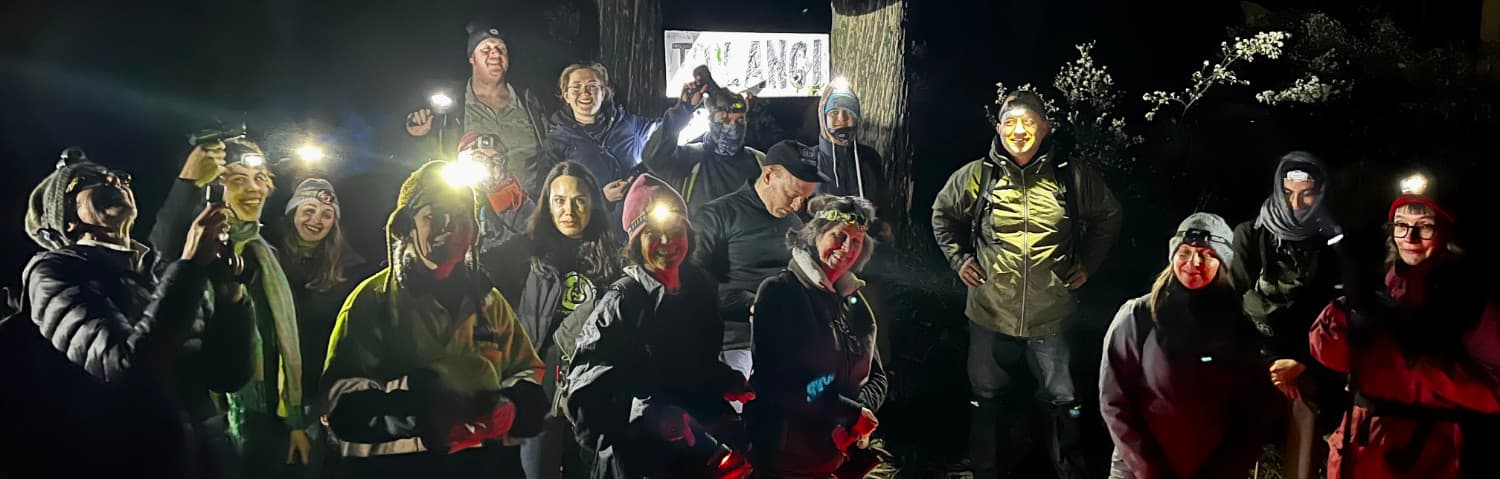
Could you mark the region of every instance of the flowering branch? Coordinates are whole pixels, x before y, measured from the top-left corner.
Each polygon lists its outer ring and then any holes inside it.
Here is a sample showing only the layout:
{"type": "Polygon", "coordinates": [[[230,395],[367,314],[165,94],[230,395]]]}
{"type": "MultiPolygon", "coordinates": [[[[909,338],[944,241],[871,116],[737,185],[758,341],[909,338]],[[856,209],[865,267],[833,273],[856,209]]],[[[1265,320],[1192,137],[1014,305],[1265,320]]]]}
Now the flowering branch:
{"type": "Polygon", "coordinates": [[[1246,39],[1235,37],[1233,43],[1222,42],[1218,62],[1204,61],[1201,69],[1191,75],[1192,85],[1180,92],[1172,93],[1157,91],[1145,93],[1141,99],[1154,106],[1144,117],[1150,122],[1162,108],[1175,103],[1182,106],[1183,115],[1215,85],[1249,85],[1248,81],[1239,78],[1232,68],[1238,62],[1252,63],[1258,58],[1276,59],[1280,57],[1284,43],[1290,36],[1287,32],[1278,31],[1256,33],[1253,37],[1246,39]]]}

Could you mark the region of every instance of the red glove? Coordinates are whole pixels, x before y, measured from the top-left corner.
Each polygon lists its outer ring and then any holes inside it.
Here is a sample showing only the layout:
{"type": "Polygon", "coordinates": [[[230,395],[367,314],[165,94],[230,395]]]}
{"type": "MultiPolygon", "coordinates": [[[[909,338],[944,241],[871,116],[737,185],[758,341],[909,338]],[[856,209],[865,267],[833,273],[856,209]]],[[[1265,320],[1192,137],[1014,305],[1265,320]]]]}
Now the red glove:
{"type": "Polygon", "coordinates": [[[742,374],[731,369],[725,375],[725,384],[728,386],[724,388],[723,399],[727,401],[734,402],[747,403],[755,399],[756,395],[749,385],[748,380],[742,374]]]}
{"type": "Polygon", "coordinates": [[[484,441],[501,438],[509,432],[516,416],[516,409],[513,403],[505,402],[493,410],[489,417],[481,419],[479,422],[455,425],[451,430],[449,451],[450,455],[461,450],[480,446],[484,441]]]}
{"type": "Polygon", "coordinates": [[[862,408],[860,416],[856,422],[848,427],[836,426],[832,433],[832,438],[839,450],[846,450],[851,446],[864,440],[877,428],[879,424],[872,411],[867,408],[862,408]]]}
{"type": "Polygon", "coordinates": [[[717,479],[743,479],[749,477],[752,472],[752,466],[744,456],[724,446],[723,452],[715,458],[712,465],[714,469],[714,474],[717,479]]]}
{"type": "Polygon", "coordinates": [[[489,186],[488,193],[488,200],[493,210],[498,213],[508,212],[521,207],[525,199],[524,191],[516,178],[512,175],[489,186]]]}

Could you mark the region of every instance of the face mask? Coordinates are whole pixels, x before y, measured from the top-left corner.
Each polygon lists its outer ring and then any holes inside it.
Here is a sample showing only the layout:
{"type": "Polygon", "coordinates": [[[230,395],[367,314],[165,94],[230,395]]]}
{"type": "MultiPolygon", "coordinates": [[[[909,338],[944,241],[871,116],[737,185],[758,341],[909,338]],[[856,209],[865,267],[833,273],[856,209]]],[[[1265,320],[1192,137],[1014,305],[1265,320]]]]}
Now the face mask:
{"type": "Polygon", "coordinates": [[[743,149],[746,130],[746,125],[726,124],[715,122],[710,122],[709,131],[709,138],[714,146],[715,153],[721,156],[733,156],[743,149]]]}
{"type": "Polygon", "coordinates": [[[828,131],[829,135],[838,141],[846,143],[852,141],[855,133],[855,127],[843,127],[841,128],[832,129],[828,131]]]}

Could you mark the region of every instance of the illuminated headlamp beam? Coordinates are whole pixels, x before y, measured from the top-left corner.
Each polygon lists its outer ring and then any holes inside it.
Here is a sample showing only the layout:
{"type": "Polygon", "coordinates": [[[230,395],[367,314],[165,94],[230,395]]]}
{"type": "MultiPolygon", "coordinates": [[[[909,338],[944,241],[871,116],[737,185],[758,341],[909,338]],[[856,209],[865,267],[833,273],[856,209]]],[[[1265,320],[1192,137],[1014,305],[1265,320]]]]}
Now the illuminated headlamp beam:
{"type": "Polygon", "coordinates": [[[324,159],[325,153],[323,149],[313,144],[306,144],[294,150],[295,155],[300,159],[308,163],[315,163],[324,159]]]}
{"type": "Polygon", "coordinates": [[[1423,174],[1414,174],[1405,178],[1400,181],[1400,190],[1403,195],[1424,195],[1429,185],[1429,181],[1423,174]]]}
{"type": "Polygon", "coordinates": [[[443,168],[442,175],[444,181],[454,186],[472,186],[480,183],[488,176],[488,172],[485,166],[479,162],[468,159],[462,159],[450,163],[443,168]]]}

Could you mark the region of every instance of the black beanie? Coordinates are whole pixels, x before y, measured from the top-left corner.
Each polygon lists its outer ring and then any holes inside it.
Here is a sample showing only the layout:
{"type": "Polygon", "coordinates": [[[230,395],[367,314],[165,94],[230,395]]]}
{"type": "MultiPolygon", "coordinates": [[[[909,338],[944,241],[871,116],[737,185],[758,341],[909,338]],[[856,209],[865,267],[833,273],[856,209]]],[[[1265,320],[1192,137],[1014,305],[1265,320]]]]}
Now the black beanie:
{"type": "Polygon", "coordinates": [[[495,38],[504,42],[505,40],[498,28],[491,26],[486,26],[472,23],[465,28],[468,34],[466,57],[472,57],[474,51],[478,44],[484,40],[490,38],[495,38]]]}

